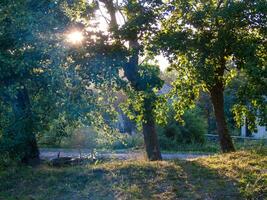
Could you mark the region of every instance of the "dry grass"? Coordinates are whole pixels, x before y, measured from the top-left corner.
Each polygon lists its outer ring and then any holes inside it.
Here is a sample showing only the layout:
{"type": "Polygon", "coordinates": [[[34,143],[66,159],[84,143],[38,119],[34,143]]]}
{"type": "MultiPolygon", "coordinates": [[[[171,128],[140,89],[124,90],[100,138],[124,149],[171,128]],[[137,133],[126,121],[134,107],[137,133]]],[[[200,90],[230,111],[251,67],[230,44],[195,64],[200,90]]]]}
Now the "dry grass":
{"type": "Polygon", "coordinates": [[[195,160],[198,164],[209,169],[214,170],[221,176],[225,176],[236,182],[240,188],[240,192],[248,199],[252,199],[256,197],[260,199],[267,198],[267,155],[266,150],[262,149],[263,150],[245,151],[241,151],[222,155],[218,155],[207,158],[202,158],[195,160]]]}
{"type": "Polygon", "coordinates": [[[11,168],[0,172],[0,199],[9,200],[17,199],[21,200],[34,199],[64,200],[99,199],[185,199],[191,200],[196,199],[262,199],[266,198],[266,176],[267,162],[266,154],[261,152],[254,151],[241,151],[239,152],[186,161],[177,160],[173,161],[149,162],[143,160],[129,161],[116,161],[91,165],[78,166],[74,167],[54,168],[47,165],[42,165],[37,168],[21,167],[11,168]]]}

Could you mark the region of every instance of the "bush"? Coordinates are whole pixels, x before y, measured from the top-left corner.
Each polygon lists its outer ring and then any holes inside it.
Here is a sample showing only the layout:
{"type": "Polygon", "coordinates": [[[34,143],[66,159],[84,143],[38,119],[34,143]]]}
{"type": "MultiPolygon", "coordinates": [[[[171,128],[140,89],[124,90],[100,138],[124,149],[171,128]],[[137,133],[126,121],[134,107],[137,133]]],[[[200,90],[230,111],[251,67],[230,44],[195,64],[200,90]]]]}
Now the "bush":
{"type": "Polygon", "coordinates": [[[123,149],[132,148],[138,148],[142,146],[143,146],[143,139],[142,135],[138,133],[133,135],[125,134],[119,133],[121,132],[114,131],[114,133],[107,134],[103,131],[93,129],[93,128],[88,127],[86,128],[81,128],[77,129],[68,137],[62,138],[61,143],[59,147],[68,148],[86,149],[107,150],[123,149]]]}
{"type": "Polygon", "coordinates": [[[103,137],[100,133],[100,132],[90,127],[85,127],[81,128],[78,128],[74,130],[72,134],[70,134],[70,136],[62,138],[61,142],[60,147],[67,148],[71,148],[82,149],[86,148],[90,149],[94,149],[99,148],[99,144],[100,146],[103,141],[101,141],[99,140],[103,137]]]}
{"type": "Polygon", "coordinates": [[[203,144],[205,141],[204,133],[205,134],[207,130],[207,124],[204,118],[201,114],[198,108],[193,110],[186,111],[183,117],[184,123],[184,125],[174,120],[174,114],[170,112],[170,117],[168,122],[166,126],[158,128],[159,132],[159,141],[162,149],[171,149],[175,148],[178,144],[203,144]]]}
{"type": "Polygon", "coordinates": [[[144,144],[143,136],[139,133],[137,133],[133,135],[125,134],[124,134],[121,140],[118,140],[112,143],[110,147],[112,149],[123,149],[136,148],[134,149],[142,148],[144,144]]]}

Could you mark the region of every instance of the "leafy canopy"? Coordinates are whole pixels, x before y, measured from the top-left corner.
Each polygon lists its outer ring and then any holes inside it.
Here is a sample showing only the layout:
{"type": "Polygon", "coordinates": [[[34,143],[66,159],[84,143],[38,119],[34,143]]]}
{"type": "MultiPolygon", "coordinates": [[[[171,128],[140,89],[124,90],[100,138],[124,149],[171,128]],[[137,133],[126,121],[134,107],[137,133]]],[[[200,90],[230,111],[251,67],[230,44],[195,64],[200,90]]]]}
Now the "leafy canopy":
{"type": "MultiPolygon", "coordinates": [[[[178,71],[178,78],[173,84],[174,88],[173,96],[177,94],[179,98],[175,98],[176,100],[175,106],[179,112],[176,117],[178,118],[184,108],[190,106],[199,95],[200,90],[210,91],[214,85],[219,84],[224,88],[230,83],[233,78],[243,74],[248,80],[247,86],[250,95],[246,97],[247,102],[241,106],[236,106],[234,109],[236,116],[243,116],[249,113],[247,105],[252,105],[256,107],[250,114],[257,115],[262,117],[263,114],[258,115],[258,113],[266,112],[266,108],[263,94],[266,89],[266,57],[266,24],[267,20],[266,15],[267,5],[266,1],[259,0],[251,1],[239,1],[235,0],[227,1],[195,1],[176,0],[167,2],[163,9],[165,16],[161,21],[161,28],[159,32],[154,38],[154,45],[151,49],[156,52],[161,51],[168,58],[171,63],[171,68],[178,71]]],[[[235,117],[240,122],[242,121],[242,117],[235,117]]],[[[243,94],[240,90],[239,95],[243,94]]],[[[239,98],[244,99],[243,95],[239,98]]]]}

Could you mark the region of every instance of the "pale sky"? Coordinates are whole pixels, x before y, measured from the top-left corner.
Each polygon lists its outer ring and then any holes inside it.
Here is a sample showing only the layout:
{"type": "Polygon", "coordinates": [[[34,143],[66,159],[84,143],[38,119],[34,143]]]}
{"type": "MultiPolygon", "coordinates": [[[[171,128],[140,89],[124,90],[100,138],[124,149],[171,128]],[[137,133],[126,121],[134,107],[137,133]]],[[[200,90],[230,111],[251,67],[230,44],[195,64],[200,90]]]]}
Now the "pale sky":
{"type": "Polygon", "coordinates": [[[155,57],[158,63],[155,64],[158,64],[160,66],[160,70],[163,71],[167,70],[166,69],[170,64],[166,58],[162,55],[159,55],[155,57]]]}

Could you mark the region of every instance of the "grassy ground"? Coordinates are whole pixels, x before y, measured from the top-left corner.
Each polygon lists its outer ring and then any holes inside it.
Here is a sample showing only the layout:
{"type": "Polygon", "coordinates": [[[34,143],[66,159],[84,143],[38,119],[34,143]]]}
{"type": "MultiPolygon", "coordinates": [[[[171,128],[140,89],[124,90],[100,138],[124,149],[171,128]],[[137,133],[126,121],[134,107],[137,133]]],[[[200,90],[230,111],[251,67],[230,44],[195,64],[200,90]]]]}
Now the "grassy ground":
{"type": "Polygon", "coordinates": [[[239,152],[202,158],[190,161],[182,161],[178,160],[170,161],[152,162],[142,161],[117,161],[81,166],[57,168],[44,164],[36,168],[24,167],[15,167],[0,171],[0,200],[11,200],[15,199],[24,200],[54,200],[72,200],[91,199],[95,200],[102,199],[206,199],[263,199],[267,198],[267,154],[266,150],[261,149],[261,151],[239,151],[239,152]]]}
{"type": "MultiPolygon", "coordinates": [[[[168,149],[163,149],[163,152],[185,152],[190,153],[188,152],[195,153],[217,153],[221,152],[221,149],[218,141],[207,141],[203,144],[179,144],[175,145],[175,147],[168,149]]],[[[262,140],[248,140],[250,139],[243,140],[239,140],[233,139],[234,145],[237,150],[247,150],[254,149],[260,147],[267,148],[267,141],[266,139],[262,140]]]]}

